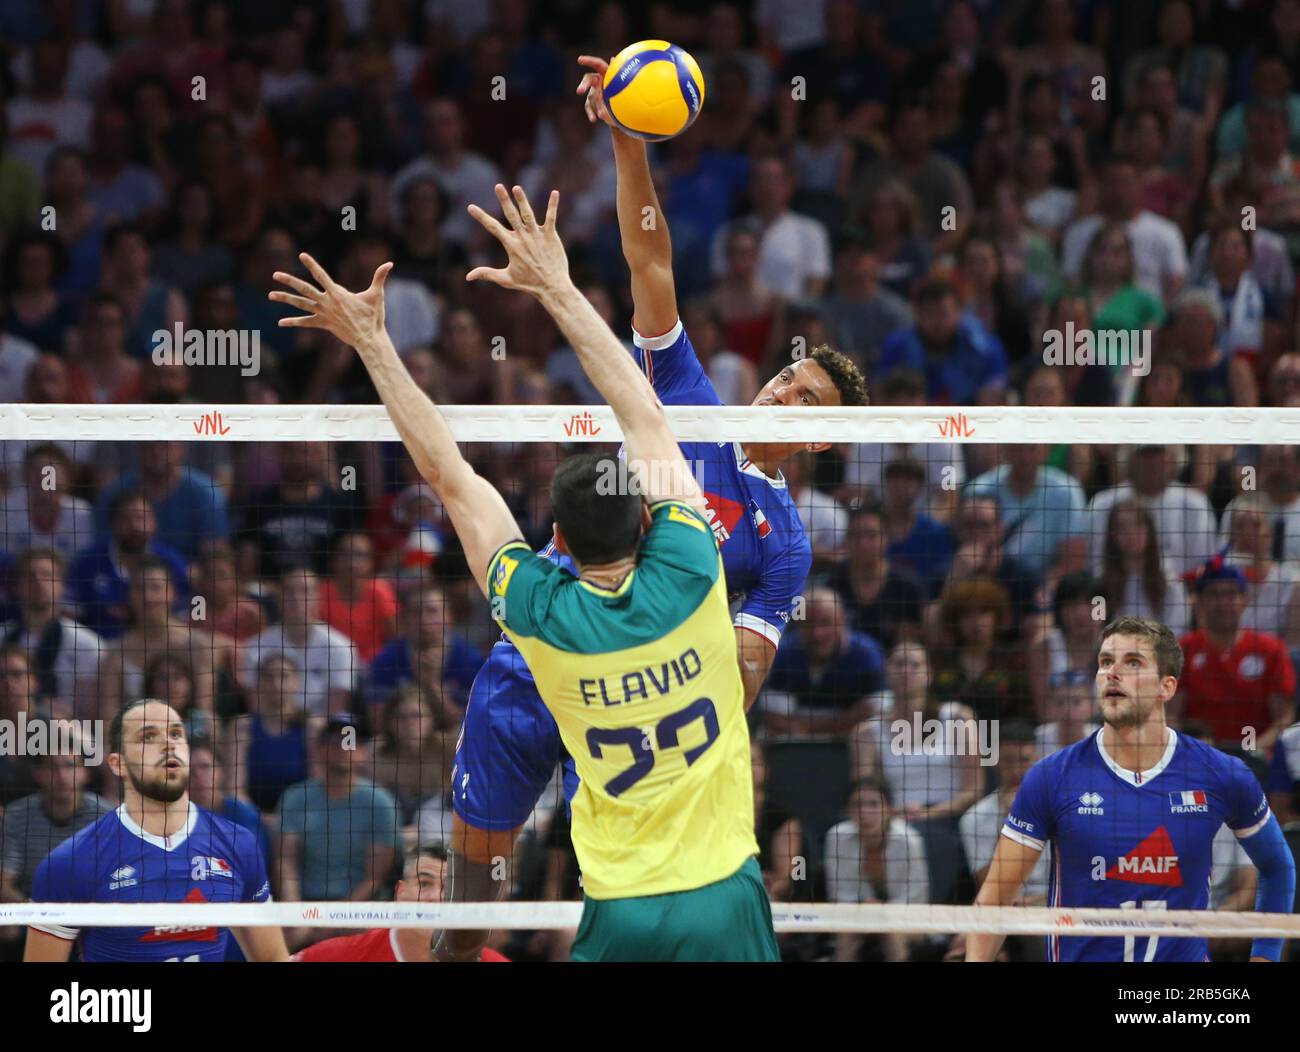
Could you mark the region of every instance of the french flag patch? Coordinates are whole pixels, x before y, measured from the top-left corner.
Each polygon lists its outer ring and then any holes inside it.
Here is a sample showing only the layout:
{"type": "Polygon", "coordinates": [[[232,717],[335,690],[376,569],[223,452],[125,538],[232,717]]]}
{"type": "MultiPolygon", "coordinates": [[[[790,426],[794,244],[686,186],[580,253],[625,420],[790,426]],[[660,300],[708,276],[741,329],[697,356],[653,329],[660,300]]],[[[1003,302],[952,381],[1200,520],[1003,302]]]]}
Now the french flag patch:
{"type": "Polygon", "coordinates": [[[766,538],[771,532],[771,526],[755,500],[750,500],[748,505],[754,520],[758,536],[761,539],[766,538]]]}
{"type": "Polygon", "coordinates": [[[1171,810],[1175,813],[1208,812],[1208,803],[1206,791],[1200,790],[1189,790],[1191,791],[1172,792],[1168,794],[1171,810]]]}

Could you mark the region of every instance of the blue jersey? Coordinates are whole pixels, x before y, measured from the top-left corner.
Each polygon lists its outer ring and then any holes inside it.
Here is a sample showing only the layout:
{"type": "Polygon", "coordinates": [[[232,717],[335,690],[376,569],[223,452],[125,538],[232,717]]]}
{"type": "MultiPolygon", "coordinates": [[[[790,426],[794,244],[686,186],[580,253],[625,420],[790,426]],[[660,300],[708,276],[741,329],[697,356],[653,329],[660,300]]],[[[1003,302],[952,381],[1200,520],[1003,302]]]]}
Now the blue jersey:
{"type": "MultiPolygon", "coordinates": [[[[750,463],[739,443],[684,442],[680,447],[701,486],[708,505],[705,513],[720,545],[729,593],[739,605],[734,624],[759,633],[776,645],[803,588],[813,554],[798,512],[781,475],[771,478],[750,463]]],[[[635,356],[664,405],[722,405],[680,321],[669,333],[649,339],[634,334],[635,356]]]]}
{"type": "MultiPolygon", "coordinates": [[[[127,903],[167,902],[265,902],[271,899],[264,860],[254,833],[191,803],[188,820],[180,830],[166,839],[145,832],[127,814],[124,805],[62,843],[37,867],[31,897],[36,902],[127,903]]],[[[222,961],[230,939],[229,929],[195,926],[74,928],[37,924],[37,929],[68,940],[81,937],[81,958],[86,961],[158,962],[163,961],[222,961]]]]}
{"type": "MultiPolygon", "coordinates": [[[[1049,905],[1152,910],[1208,909],[1214,838],[1225,823],[1242,842],[1260,832],[1272,817],[1262,786],[1241,760],[1171,730],[1168,748],[1153,769],[1137,773],[1119,767],[1101,745],[1103,730],[1038,762],[1027,772],[1001,832],[1018,843],[1037,848],[1052,844],[1049,905]]],[[[1059,961],[1208,961],[1206,940],[1180,937],[1049,937],[1049,959],[1059,961]]]]}
{"type": "MultiPolygon", "coordinates": [[[[736,625],[758,633],[777,646],[812,564],[811,546],[783,478],[767,476],[749,461],[739,443],[684,442],[679,445],[708,502],[704,513],[719,543],[736,625]]],[[[652,339],[634,333],[634,355],[664,405],[722,405],[690,342],[680,320],[671,332],[652,339]]],[[[573,561],[555,551],[553,542],[538,553],[576,573],[573,561]]]]}
{"type": "MultiPolygon", "coordinates": [[[[803,587],[812,561],[811,547],[783,477],[768,477],[748,461],[739,443],[685,442],[680,446],[703,490],[708,506],[704,513],[719,542],[735,625],[760,634],[776,647],[803,587]]],[[[558,728],[537,694],[533,677],[516,648],[504,637],[492,649],[474,681],[453,768],[453,807],[464,821],[483,830],[515,829],[528,818],[561,757],[558,728]]],[[[648,339],[634,333],[635,357],[664,405],[722,405],[679,321],[669,333],[648,339]]],[[[548,544],[539,554],[574,572],[574,564],[548,544]]],[[[571,763],[565,763],[565,792],[571,799],[578,782],[571,763]]]]}

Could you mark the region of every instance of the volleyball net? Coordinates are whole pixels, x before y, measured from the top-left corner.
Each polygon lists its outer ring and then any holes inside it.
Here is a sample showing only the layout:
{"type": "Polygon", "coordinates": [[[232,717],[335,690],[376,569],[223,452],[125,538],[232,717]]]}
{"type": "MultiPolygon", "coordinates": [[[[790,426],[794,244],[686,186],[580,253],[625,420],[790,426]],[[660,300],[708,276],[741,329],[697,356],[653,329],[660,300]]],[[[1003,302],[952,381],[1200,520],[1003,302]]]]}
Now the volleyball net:
{"type": "MultiPolygon", "coordinates": [[[[1158,836],[1122,845],[1096,876],[1135,889],[1116,909],[1048,908],[1056,869],[1048,848],[1011,907],[972,906],[1019,784],[1033,763],[1098,731],[1097,649],[1103,626],[1126,613],[1162,621],[1182,640],[1186,665],[1170,725],[1247,764],[1294,843],[1300,745],[1294,702],[1300,626],[1300,410],[884,407],[823,409],[668,407],[668,418],[705,493],[721,548],[752,546],[736,574],[777,564],[807,536],[807,576],[761,607],[761,572],[731,588],[737,623],[781,642],[751,714],[756,844],[784,954],[791,959],[941,958],[957,933],[1123,936],[1127,939],[1221,938],[1223,955],[1244,955],[1252,938],[1294,938],[1300,918],[1254,912],[1254,870],[1229,828],[1220,828],[1206,872],[1179,869],[1180,826],[1203,820],[1206,784],[1169,785],[1158,836]],[[1144,886],[1186,879],[1209,884],[1207,911],[1137,909],[1144,886]],[[1206,640],[1239,639],[1229,663],[1206,640]],[[740,501],[725,474],[751,483],[740,501]]],[[[524,790],[536,800],[502,872],[507,902],[442,902],[458,733],[476,676],[499,635],[439,500],[419,477],[382,406],[0,405],[0,607],[5,627],[0,653],[0,942],[15,947],[26,924],[67,929],[283,926],[294,950],[343,929],[489,929],[511,959],[562,959],[563,940],[534,937],[575,929],[583,905],[560,756],[524,790]],[[144,696],[168,702],[186,723],[190,800],[255,832],[276,901],[259,904],[210,900],[29,901],[40,866],[59,845],[118,806],[123,782],[106,760],[113,715],[144,696]]],[[[556,466],[573,451],[607,451],[616,467],[620,429],[605,406],[446,407],[442,410],[467,459],[501,491],[534,548],[551,539],[549,485],[556,466]]],[[[1101,826],[1118,821],[1100,783],[1070,807],[1101,826]]]]}

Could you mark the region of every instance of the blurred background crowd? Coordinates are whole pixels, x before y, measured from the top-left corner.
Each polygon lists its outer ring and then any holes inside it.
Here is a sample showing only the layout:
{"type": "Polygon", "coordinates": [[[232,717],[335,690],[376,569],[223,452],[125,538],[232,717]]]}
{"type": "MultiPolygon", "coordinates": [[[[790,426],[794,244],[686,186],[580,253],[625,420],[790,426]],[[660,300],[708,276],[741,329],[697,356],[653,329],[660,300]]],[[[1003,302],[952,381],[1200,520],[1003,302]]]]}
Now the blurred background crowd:
{"type": "MultiPolygon", "coordinates": [[[[1300,250],[1300,0],[769,0],[707,4],[419,0],[5,0],[0,22],[0,401],[45,403],[278,404],[375,401],[353,353],[316,329],[279,329],[270,276],[307,250],[353,289],[389,258],[389,331],[416,381],[440,404],[582,404],[598,400],[553,324],[531,300],[462,277],[498,256],[464,206],[491,202],[496,181],[563,192],[561,228],[580,288],[620,335],[630,335],[630,286],[619,243],[610,137],[573,96],[583,52],[608,57],[638,38],[669,38],[698,57],[708,92],[690,132],[650,151],[673,243],[679,303],[694,346],[724,402],[745,403],[798,347],[828,342],[860,364],[875,405],[1300,406],[1295,264],[1300,250]],[[153,333],[177,325],[256,338],[257,370],[156,360],[153,333]],[[1087,333],[1149,339],[1149,369],[1046,360],[1045,336],[1087,333]]],[[[759,845],[772,896],[845,901],[968,902],[1021,776],[1035,760],[1095,730],[1095,649],[1104,621],[1122,612],[1160,618],[1181,636],[1188,664],[1172,713],[1179,728],[1247,758],[1287,823],[1300,774],[1295,665],[1300,645],[1300,462],[1296,446],[1088,446],[1063,438],[1059,445],[857,445],[795,460],[785,475],[814,547],[814,572],[753,717],[759,845]],[[998,722],[997,763],[957,749],[900,751],[891,728],[915,718],[998,722]]],[[[104,719],[142,693],[171,701],[190,725],[195,799],[262,832],[279,899],[388,896],[404,850],[448,832],[450,755],[470,684],[496,634],[437,504],[397,445],[42,442],[0,442],[0,718],[26,713],[104,719]]],[[[23,900],[43,853],[118,801],[108,768],[0,756],[0,900],[23,900]]],[[[539,546],[551,533],[546,489],[561,446],[503,443],[469,448],[539,546]]],[[[521,851],[514,894],[526,898],[580,895],[558,786],[541,803],[521,851]]],[[[786,940],[789,956],[942,957],[945,939],[786,940]]],[[[1212,889],[1214,908],[1252,908],[1254,871],[1228,835],[1212,889]]],[[[514,957],[562,958],[565,933],[516,934],[514,957]]],[[[1047,895],[1045,866],[1025,895],[1047,895]]]]}

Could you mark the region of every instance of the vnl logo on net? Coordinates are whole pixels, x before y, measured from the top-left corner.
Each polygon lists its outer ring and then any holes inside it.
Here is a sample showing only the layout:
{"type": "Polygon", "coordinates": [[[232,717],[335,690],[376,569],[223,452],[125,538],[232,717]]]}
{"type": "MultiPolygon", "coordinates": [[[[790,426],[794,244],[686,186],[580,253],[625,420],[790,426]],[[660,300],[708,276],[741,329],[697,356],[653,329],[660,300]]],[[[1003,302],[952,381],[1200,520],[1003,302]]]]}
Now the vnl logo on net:
{"type": "Polygon", "coordinates": [[[1077,329],[1071,320],[1063,329],[1047,328],[1043,334],[1043,361],[1047,366],[1095,365],[1129,367],[1135,376],[1146,376],[1150,373],[1152,354],[1151,329],[1094,331],[1090,328],[1077,329]]]}
{"type": "Polygon", "coordinates": [[[17,719],[0,719],[0,757],[42,757],[75,756],[82,758],[86,766],[99,766],[105,758],[104,720],[44,719],[28,719],[25,712],[19,712],[17,719]]]}
{"type": "Polygon", "coordinates": [[[171,330],[158,328],[151,335],[153,363],[159,367],[180,364],[191,366],[238,366],[242,376],[257,376],[261,370],[260,330],[236,329],[214,330],[187,329],[178,321],[171,330]]]}

